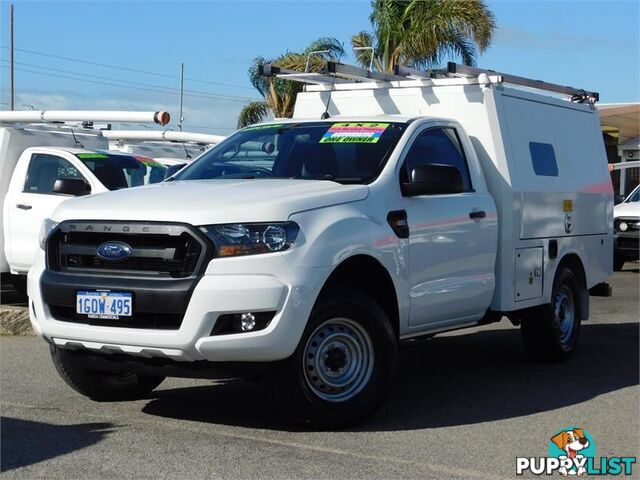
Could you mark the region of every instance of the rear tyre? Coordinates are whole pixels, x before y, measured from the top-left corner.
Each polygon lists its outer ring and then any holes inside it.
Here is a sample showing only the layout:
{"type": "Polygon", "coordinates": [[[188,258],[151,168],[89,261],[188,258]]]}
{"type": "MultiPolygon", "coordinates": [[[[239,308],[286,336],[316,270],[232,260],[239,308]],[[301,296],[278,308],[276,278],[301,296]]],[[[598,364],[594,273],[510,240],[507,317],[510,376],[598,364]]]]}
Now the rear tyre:
{"type": "Polygon", "coordinates": [[[534,359],[545,361],[561,361],[569,357],[575,349],[579,333],[581,321],[578,306],[578,301],[580,289],[577,279],[571,270],[567,268],[560,268],[554,280],[551,303],[528,312],[522,318],[521,332],[526,349],[534,359]]]}
{"type": "Polygon", "coordinates": [[[50,351],[54,366],[61,377],[71,388],[83,395],[95,401],[118,401],[138,399],[148,394],[158,386],[163,381],[165,377],[142,375],[130,372],[118,373],[88,369],[82,365],[82,359],[70,351],[50,346],[50,351]]]}
{"type": "Polygon", "coordinates": [[[373,413],[388,393],[395,372],[397,357],[397,344],[395,332],[386,313],[373,299],[355,290],[340,287],[322,296],[315,305],[304,333],[296,350],[292,356],[277,365],[272,373],[269,384],[278,401],[296,422],[316,428],[328,428],[355,422],[373,413]]]}
{"type": "Polygon", "coordinates": [[[620,271],[623,269],[625,262],[625,258],[619,255],[614,255],[613,266],[613,270],[616,271],[620,271]]]}
{"type": "Polygon", "coordinates": [[[27,275],[11,274],[11,280],[15,290],[22,296],[27,297],[27,275]]]}

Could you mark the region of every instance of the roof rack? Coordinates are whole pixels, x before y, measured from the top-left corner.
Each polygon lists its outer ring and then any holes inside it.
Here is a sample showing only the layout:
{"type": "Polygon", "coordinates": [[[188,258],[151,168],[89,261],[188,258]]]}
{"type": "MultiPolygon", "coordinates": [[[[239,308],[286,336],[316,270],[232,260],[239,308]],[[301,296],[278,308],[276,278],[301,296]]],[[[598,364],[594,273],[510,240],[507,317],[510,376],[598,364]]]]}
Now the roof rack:
{"type": "Polygon", "coordinates": [[[217,144],[224,140],[226,136],[205,134],[199,133],[170,131],[170,130],[163,131],[155,130],[105,130],[101,133],[106,138],[124,143],[132,141],[164,141],[185,143],[208,144],[217,144]]]}
{"type": "Polygon", "coordinates": [[[309,84],[324,85],[355,83],[369,83],[376,86],[404,86],[400,84],[394,84],[390,82],[399,82],[411,80],[416,80],[424,82],[435,82],[443,78],[458,78],[475,79],[484,74],[494,83],[506,83],[570,96],[571,102],[593,104],[599,100],[599,93],[498,72],[449,62],[446,70],[431,72],[403,66],[396,66],[393,73],[380,72],[328,60],[319,73],[312,73],[283,69],[272,64],[259,65],[259,74],[268,77],[275,77],[309,84]]]}
{"type": "Polygon", "coordinates": [[[582,103],[586,102],[593,104],[599,100],[599,93],[551,83],[503,73],[491,70],[478,68],[449,62],[447,68],[449,74],[464,77],[477,77],[482,74],[491,75],[500,77],[500,82],[563,94],[570,95],[572,102],[582,103]]]}
{"type": "Polygon", "coordinates": [[[314,84],[354,83],[367,82],[387,82],[405,80],[405,78],[391,73],[379,72],[330,60],[325,62],[325,64],[321,71],[316,73],[312,72],[300,72],[281,68],[271,64],[259,65],[258,70],[259,74],[263,76],[280,78],[314,84]]]}
{"type": "Polygon", "coordinates": [[[44,111],[29,110],[25,111],[0,111],[0,123],[49,123],[72,122],[133,122],[156,123],[160,125],[166,125],[170,120],[170,114],[166,112],[111,111],[58,111],[52,110],[44,111]]]}

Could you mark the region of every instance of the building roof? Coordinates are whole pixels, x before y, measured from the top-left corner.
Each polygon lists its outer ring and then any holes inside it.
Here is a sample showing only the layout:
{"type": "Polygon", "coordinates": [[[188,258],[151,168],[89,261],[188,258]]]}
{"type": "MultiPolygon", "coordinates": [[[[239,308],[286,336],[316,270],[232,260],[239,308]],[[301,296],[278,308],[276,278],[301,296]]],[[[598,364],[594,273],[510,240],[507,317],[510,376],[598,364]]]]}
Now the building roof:
{"type": "Polygon", "coordinates": [[[636,137],[636,138],[630,140],[623,144],[619,145],[619,148],[623,150],[627,150],[640,149],[640,137],[636,137]]]}
{"type": "Polygon", "coordinates": [[[633,103],[599,104],[597,106],[603,131],[612,136],[618,138],[618,143],[622,144],[640,136],[640,102],[633,103]]]}

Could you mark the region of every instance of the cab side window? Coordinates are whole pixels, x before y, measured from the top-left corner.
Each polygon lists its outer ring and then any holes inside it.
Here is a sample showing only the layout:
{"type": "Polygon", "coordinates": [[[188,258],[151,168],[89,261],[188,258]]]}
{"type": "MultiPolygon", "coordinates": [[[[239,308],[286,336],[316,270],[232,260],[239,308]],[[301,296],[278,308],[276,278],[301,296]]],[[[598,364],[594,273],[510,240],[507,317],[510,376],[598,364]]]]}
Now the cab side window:
{"type": "Polygon", "coordinates": [[[460,172],[463,183],[464,192],[472,191],[472,185],[469,170],[464,152],[455,128],[443,127],[427,129],[418,136],[411,147],[405,159],[404,168],[402,174],[404,178],[409,178],[409,174],[415,166],[424,165],[434,165],[432,164],[455,166],[460,172]]]}
{"type": "Polygon", "coordinates": [[[49,194],[55,194],[53,190],[56,180],[63,178],[84,178],[70,162],[63,158],[54,155],[46,154],[34,154],[31,158],[23,191],[26,193],[49,194]]]}

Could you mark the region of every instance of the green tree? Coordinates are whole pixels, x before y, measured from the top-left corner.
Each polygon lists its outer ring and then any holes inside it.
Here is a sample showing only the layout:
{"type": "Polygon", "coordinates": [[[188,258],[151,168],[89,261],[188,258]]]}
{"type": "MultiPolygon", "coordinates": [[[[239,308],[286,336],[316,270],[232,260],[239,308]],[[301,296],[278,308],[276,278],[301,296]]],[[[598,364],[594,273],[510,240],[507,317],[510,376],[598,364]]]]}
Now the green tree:
{"type": "Polygon", "coordinates": [[[248,71],[249,77],[252,84],[265,100],[251,102],[242,109],[238,117],[238,128],[263,121],[270,112],[275,118],[288,118],[292,116],[296,96],[302,89],[302,83],[289,81],[259,75],[258,66],[262,64],[270,63],[283,68],[304,72],[309,53],[313,51],[326,51],[326,53],[312,56],[310,60],[309,72],[317,72],[322,68],[324,59],[338,59],[344,53],[343,46],[334,38],[319,38],[301,52],[288,52],[274,59],[269,59],[259,56],[254,59],[248,71]]]}
{"type": "MultiPolygon", "coordinates": [[[[373,28],[373,33],[362,31],[353,36],[351,40],[353,47],[374,47],[374,64],[377,70],[391,72],[396,65],[409,66],[416,68],[435,68],[444,58],[459,57],[465,65],[474,65],[477,53],[485,50],[490,43],[495,27],[495,17],[482,0],[374,0],[372,4],[373,10],[370,17],[373,28]]],[[[361,50],[356,52],[356,58],[361,65],[368,67],[371,59],[371,50],[361,50]]]]}

